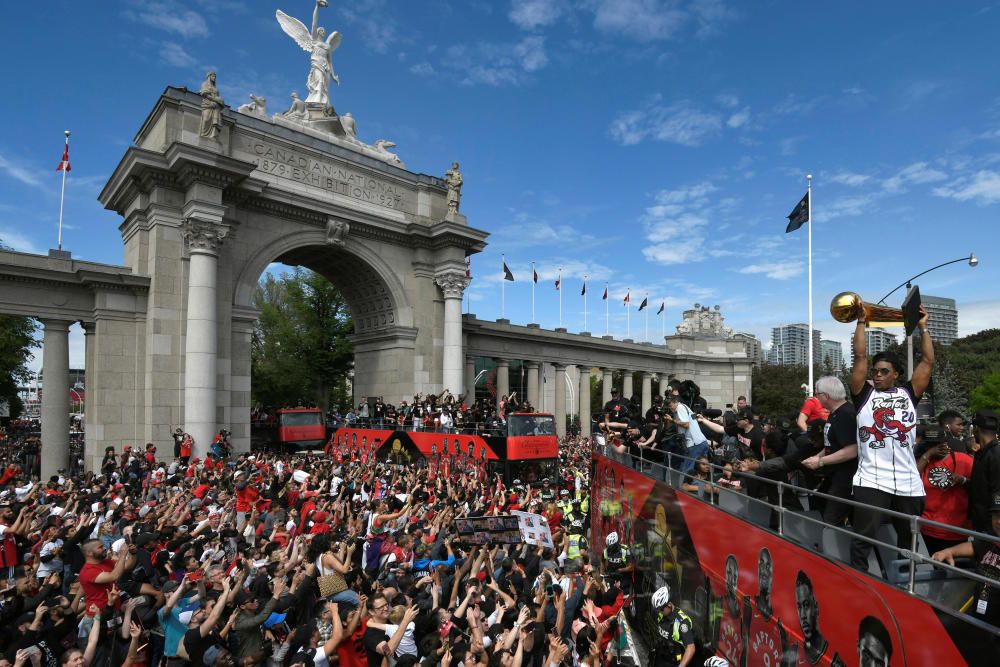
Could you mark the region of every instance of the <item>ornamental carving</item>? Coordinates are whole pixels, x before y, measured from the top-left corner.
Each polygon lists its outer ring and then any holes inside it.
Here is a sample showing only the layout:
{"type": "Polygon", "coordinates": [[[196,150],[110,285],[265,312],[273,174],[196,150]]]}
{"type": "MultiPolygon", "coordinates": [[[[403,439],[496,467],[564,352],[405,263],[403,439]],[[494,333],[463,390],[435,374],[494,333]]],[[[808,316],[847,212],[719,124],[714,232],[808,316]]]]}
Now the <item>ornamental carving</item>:
{"type": "Polygon", "coordinates": [[[462,272],[453,272],[435,276],[435,283],[440,287],[444,295],[445,299],[461,299],[465,289],[469,283],[469,279],[462,272]]]}
{"type": "Polygon", "coordinates": [[[186,220],[182,226],[182,235],[189,253],[199,252],[217,254],[227,233],[227,229],[216,224],[193,220],[186,220]]]}

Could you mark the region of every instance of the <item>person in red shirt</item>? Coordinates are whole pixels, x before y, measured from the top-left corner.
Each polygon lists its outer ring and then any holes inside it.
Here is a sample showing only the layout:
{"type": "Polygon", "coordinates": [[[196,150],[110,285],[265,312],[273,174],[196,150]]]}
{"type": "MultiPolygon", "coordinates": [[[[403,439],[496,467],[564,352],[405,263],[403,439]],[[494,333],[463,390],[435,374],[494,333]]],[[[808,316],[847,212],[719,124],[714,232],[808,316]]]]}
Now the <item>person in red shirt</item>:
{"type": "MultiPolygon", "coordinates": [[[[944,431],[940,427],[928,426],[924,432],[924,443],[928,447],[917,461],[926,494],[925,506],[922,518],[963,528],[972,528],[968,517],[969,494],[967,488],[973,465],[973,458],[965,453],[952,451],[944,431]]],[[[921,530],[929,553],[933,554],[968,540],[966,536],[934,526],[922,525],[921,530]]]]}
{"type": "Polygon", "coordinates": [[[242,471],[238,471],[233,477],[237,480],[235,485],[236,489],[236,500],[235,507],[237,518],[237,531],[242,531],[247,515],[260,496],[258,489],[250,484],[246,481],[246,474],[242,471]]]}
{"type": "Polygon", "coordinates": [[[815,396],[811,396],[806,399],[801,408],[796,422],[799,429],[803,432],[807,432],[809,422],[818,419],[828,422],[829,416],[829,410],[825,409],[820,402],[815,396]]]}
{"type": "Polygon", "coordinates": [[[134,561],[131,551],[132,547],[127,548],[123,546],[116,563],[109,559],[107,549],[100,540],[89,540],[82,545],[85,562],[79,574],[79,580],[84,592],[86,602],[85,607],[89,610],[93,604],[99,611],[111,604],[117,605],[119,600],[109,600],[109,592],[125,571],[134,561]]]}

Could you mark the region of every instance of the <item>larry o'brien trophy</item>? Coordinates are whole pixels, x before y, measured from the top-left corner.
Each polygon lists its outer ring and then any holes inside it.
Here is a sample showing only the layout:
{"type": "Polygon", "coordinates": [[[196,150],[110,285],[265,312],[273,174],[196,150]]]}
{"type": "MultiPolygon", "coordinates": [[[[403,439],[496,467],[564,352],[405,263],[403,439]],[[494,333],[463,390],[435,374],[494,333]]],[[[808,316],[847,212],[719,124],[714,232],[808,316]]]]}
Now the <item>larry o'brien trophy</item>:
{"type": "Polygon", "coordinates": [[[831,302],[830,308],[831,316],[837,321],[843,323],[849,323],[857,320],[864,315],[866,327],[873,327],[882,328],[903,326],[907,336],[911,335],[919,322],[921,301],[918,287],[914,286],[909,290],[901,308],[897,308],[864,302],[858,293],[851,292],[843,292],[836,295],[831,302]]]}

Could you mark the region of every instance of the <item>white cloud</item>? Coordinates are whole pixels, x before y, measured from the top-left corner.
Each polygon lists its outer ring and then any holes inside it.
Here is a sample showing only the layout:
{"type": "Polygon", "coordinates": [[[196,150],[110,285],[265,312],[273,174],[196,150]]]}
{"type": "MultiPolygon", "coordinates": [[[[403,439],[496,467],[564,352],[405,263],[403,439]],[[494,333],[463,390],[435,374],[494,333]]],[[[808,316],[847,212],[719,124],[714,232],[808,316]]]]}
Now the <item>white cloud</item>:
{"type": "Polygon", "coordinates": [[[672,265],[700,261],[706,258],[703,229],[708,223],[710,215],[720,204],[712,194],[718,189],[710,182],[704,181],[672,190],[661,190],[655,196],[653,204],[646,208],[641,220],[646,232],[646,239],[652,244],[643,248],[643,255],[649,260],[661,264],[672,265]]]}
{"type": "Polygon", "coordinates": [[[436,72],[435,68],[429,62],[419,62],[410,67],[411,72],[420,76],[433,76],[436,72]]]}
{"type": "Polygon", "coordinates": [[[697,36],[702,37],[709,37],[718,33],[722,23],[734,20],[739,17],[739,13],[729,7],[721,0],[694,0],[691,5],[691,11],[698,25],[697,36]]]}
{"type": "Polygon", "coordinates": [[[592,0],[589,4],[595,15],[594,20],[594,27],[603,32],[619,34],[643,42],[664,40],[672,38],[688,19],[687,13],[678,8],[675,3],[662,2],[658,0],[592,0]]]}
{"type": "Polygon", "coordinates": [[[715,112],[702,110],[689,101],[680,101],[667,106],[651,105],[644,109],[622,113],[611,124],[610,131],[613,138],[622,145],[633,145],[647,139],[693,147],[699,145],[707,139],[718,135],[722,127],[722,116],[715,112]]]}
{"type": "Polygon", "coordinates": [[[177,34],[184,38],[201,37],[206,37],[210,34],[208,26],[204,18],[199,13],[181,6],[174,1],[152,2],[148,1],[141,4],[136,4],[134,9],[126,11],[126,16],[131,20],[162,31],[177,34]]]}
{"type": "Polygon", "coordinates": [[[0,243],[16,251],[37,254],[45,254],[46,251],[24,233],[3,225],[0,229],[0,243]]]}
{"type": "Polygon", "coordinates": [[[745,274],[764,274],[766,277],[777,280],[786,280],[802,274],[804,267],[802,261],[789,261],[787,262],[779,262],[752,264],[740,269],[738,273],[745,274]]]}
{"type": "Polygon", "coordinates": [[[0,170],[12,178],[24,184],[39,187],[45,187],[40,177],[35,171],[24,165],[14,162],[0,154],[0,170]]]}
{"type": "Polygon", "coordinates": [[[160,50],[160,56],[163,61],[168,64],[176,67],[185,68],[192,67],[198,63],[183,47],[176,43],[167,41],[163,43],[160,50]]]}
{"type": "Polygon", "coordinates": [[[522,29],[528,30],[551,25],[560,19],[566,9],[564,0],[512,0],[509,16],[510,20],[522,29]]]}
{"type": "Polygon", "coordinates": [[[807,98],[791,93],[775,106],[774,112],[780,115],[804,115],[813,111],[821,102],[825,101],[826,97],[822,96],[811,98],[807,98]]]}
{"type": "Polygon", "coordinates": [[[396,9],[387,7],[385,0],[354,0],[349,3],[340,3],[339,10],[340,14],[348,23],[356,28],[358,42],[364,45],[368,50],[381,54],[387,53],[396,43],[408,41],[401,36],[398,23],[394,17],[396,9]]]}
{"type": "Polygon", "coordinates": [[[815,220],[820,223],[825,222],[841,217],[854,217],[873,213],[873,208],[880,197],[880,193],[872,192],[863,194],[833,198],[816,207],[814,211],[815,220]]]}
{"type": "Polygon", "coordinates": [[[1000,202],[1000,173],[989,170],[981,170],[974,175],[956,180],[946,186],[942,186],[934,189],[934,194],[941,197],[945,197],[961,201],[967,201],[972,200],[980,204],[991,204],[1000,202]]]}
{"type": "Polygon", "coordinates": [[[872,178],[868,175],[859,174],[847,171],[842,171],[829,177],[829,181],[840,184],[855,187],[862,185],[872,178]]]}
{"type": "Polygon", "coordinates": [[[730,115],[726,122],[727,126],[735,129],[743,126],[750,120],[750,114],[749,107],[744,107],[743,109],[730,115]]]}
{"type": "Polygon", "coordinates": [[[947,178],[947,174],[930,166],[927,162],[916,162],[904,168],[900,172],[886,180],[883,184],[884,189],[889,192],[897,192],[903,189],[909,184],[923,184],[945,180],[947,178]]]}
{"type": "Polygon", "coordinates": [[[545,67],[549,62],[545,49],[544,38],[540,36],[528,36],[516,43],[498,43],[482,42],[472,45],[456,45],[447,49],[446,58],[442,60],[441,65],[458,71],[465,76],[460,82],[464,85],[484,84],[493,86],[518,85],[526,81],[527,75],[545,67]]]}
{"type": "Polygon", "coordinates": [[[957,303],[958,313],[958,336],[962,337],[970,335],[983,330],[997,328],[997,314],[1000,310],[1000,301],[996,300],[961,303],[957,303]]]}

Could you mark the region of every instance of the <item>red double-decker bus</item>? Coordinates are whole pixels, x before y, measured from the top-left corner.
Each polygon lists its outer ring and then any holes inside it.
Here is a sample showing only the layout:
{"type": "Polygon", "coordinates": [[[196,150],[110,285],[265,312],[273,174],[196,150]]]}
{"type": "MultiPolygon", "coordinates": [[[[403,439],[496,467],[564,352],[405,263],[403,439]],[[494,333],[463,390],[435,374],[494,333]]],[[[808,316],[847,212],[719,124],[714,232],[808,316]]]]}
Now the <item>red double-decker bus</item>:
{"type": "Polygon", "coordinates": [[[554,416],[546,413],[514,413],[507,416],[507,435],[489,435],[344,427],[336,429],[332,434],[326,448],[328,453],[343,460],[376,460],[402,464],[425,462],[443,474],[458,470],[486,475],[500,474],[507,484],[517,478],[526,483],[536,483],[545,478],[555,479],[558,474],[559,455],[554,416]]]}
{"type": "Polygon", "coordinates": [[[299,451],[322,450],[327,439],[327,430],[323,412],[317,408],[289,408],[277,410],[272,438],[274,445],[284,451],[294,452],[299,451]]]}

